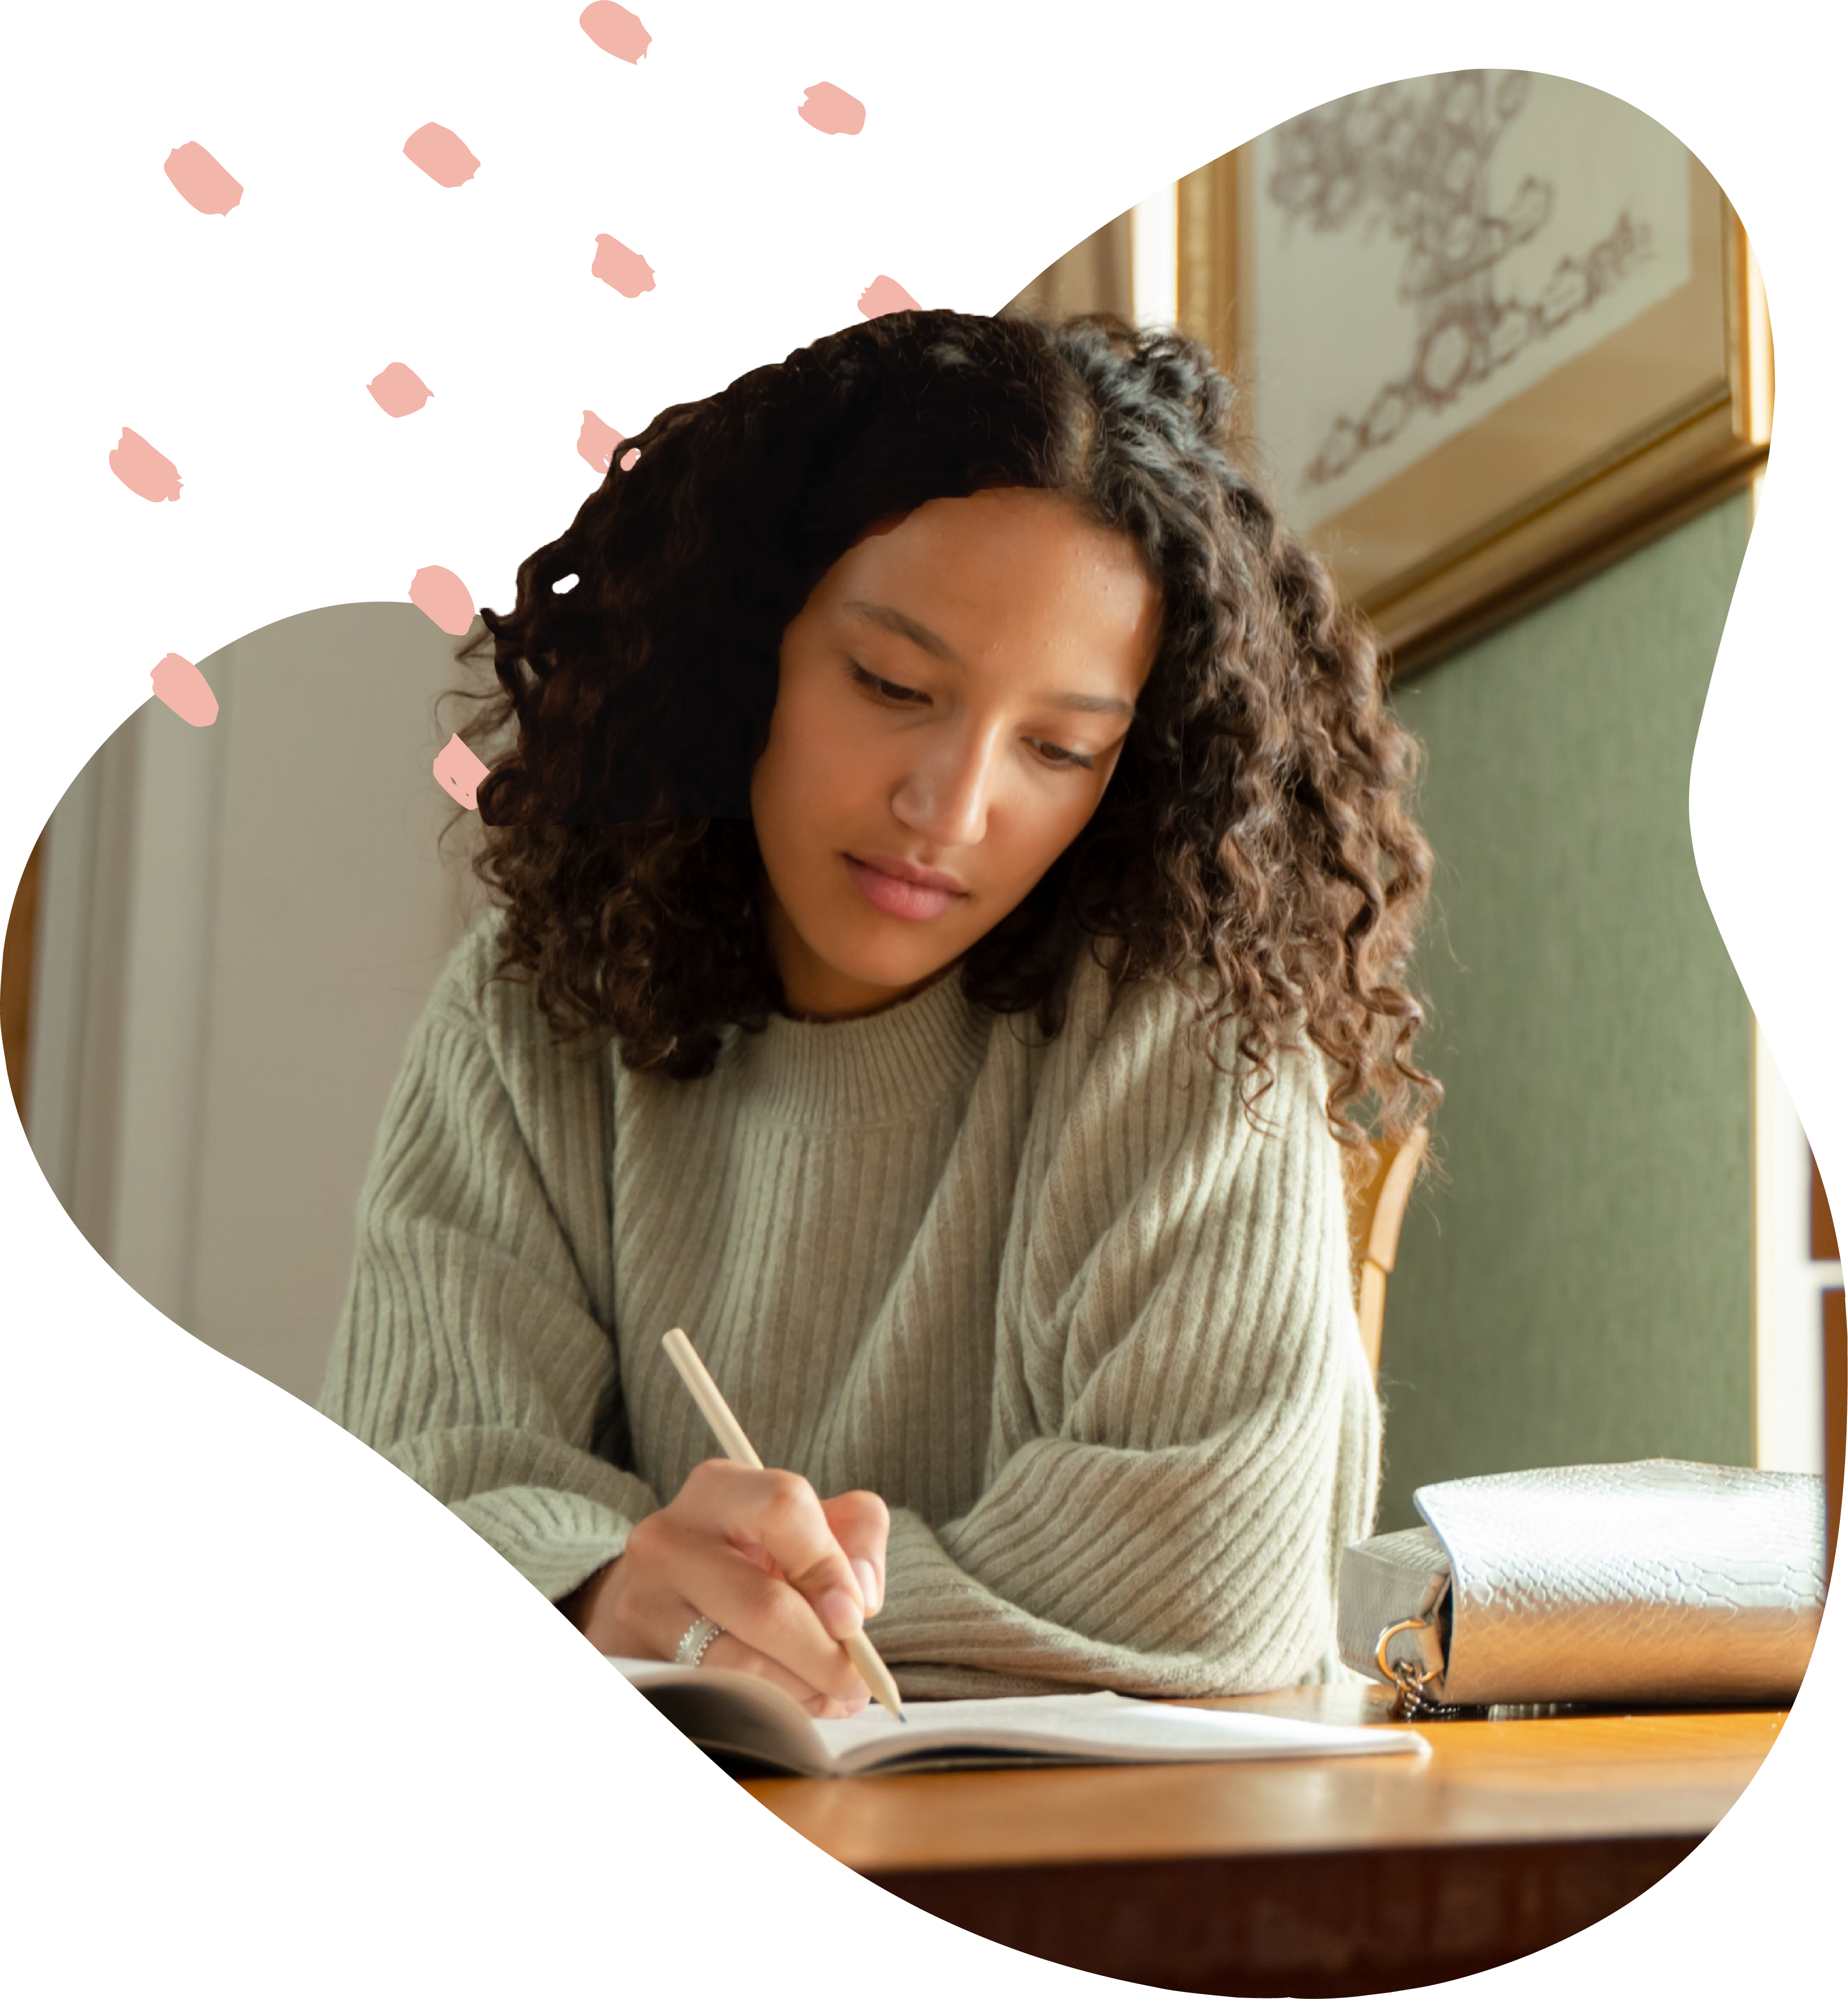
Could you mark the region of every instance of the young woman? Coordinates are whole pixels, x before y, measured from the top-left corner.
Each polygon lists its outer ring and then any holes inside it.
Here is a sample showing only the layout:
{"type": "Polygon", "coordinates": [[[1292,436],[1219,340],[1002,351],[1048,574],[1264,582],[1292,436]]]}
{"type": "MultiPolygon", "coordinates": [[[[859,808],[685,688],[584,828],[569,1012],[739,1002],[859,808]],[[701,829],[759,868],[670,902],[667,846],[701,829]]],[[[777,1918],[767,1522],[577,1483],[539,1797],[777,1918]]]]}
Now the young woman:
{"type": "Polygon", "coordinates": [[[1371,1523],[1379,1420],[1352,1304],[1342,1169],[1369,1124],[1401,1129],[1435,1091],[1411,1054],[1420,1015],[1402,982],[1430,857],[1403,805],[1413,746],[1382,708],[1374,648],[1237,464],[1229,389],[1201,348],[1176,335],[915,311],[855,327],[657,419],[561,536],[522,566],[513,614],[485,616],[501,695],[475,735],[494,760],[477,796],[495,913],[459,947],[412,1041],[359,1204],[356,1259],[323,1406],[451,1506],[609,1653],[685,1658],[764,1675],[818,1713],[850,1713],[867,1697],[840,1644],[864,1618],[907,1696],[1104,1686],[1145,1694],[1221,1694],[1287,1684],[1330,1670],[1337,1561],[1371,1523]],[[660,1341],[684,1325],[771,1471],[722,1464],[660,1341]]]}

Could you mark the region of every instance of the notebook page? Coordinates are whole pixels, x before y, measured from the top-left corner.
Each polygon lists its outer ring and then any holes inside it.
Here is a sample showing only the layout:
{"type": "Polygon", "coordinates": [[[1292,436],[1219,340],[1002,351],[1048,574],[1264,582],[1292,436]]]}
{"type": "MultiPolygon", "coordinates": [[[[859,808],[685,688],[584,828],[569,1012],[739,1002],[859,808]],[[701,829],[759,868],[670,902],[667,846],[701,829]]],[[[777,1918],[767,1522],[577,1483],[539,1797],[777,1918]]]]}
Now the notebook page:
{"type": "Polygon", "coordinates": [[[1429,1755],[1428,1744],[1413,1732],[1394,1729],[1348,1727],[1244,1713],[1218,1711],[1140,1701],[1106,1692],[909,1703],[903,1724],[872,1706],[851,1719],[818,1720],[811,1724],[843,1772],[875,1769],[886,1762],[968,1749],[1042,1755],[1061,1760],[1154,1762],[1312,1757],[1333,1755],[1429,1755]]]}

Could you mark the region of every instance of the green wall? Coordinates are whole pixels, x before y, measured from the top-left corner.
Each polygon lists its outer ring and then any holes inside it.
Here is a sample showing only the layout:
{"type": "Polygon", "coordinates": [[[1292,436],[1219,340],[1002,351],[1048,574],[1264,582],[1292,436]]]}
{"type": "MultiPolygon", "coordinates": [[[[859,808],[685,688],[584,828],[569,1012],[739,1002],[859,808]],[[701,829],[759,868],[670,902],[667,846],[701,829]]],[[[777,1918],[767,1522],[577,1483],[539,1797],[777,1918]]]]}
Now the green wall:
{"type": "Polygon", "coordinates": [[[1448,1091],[1434,1128],[1444,1175],[1415,1198],[1389,1290],[1380,1384],[1387,1413],[1381,1531],[1416,1523],[1413,1488],[1445,1478],[1541,1465],[1664,1456],[1751,1462],[1751,1014],[1698,884],[1687,819],[1690,764],[1702,705],[1749,525],[1749,498],[1742,494],[1401,688],[1396,706],[1427,748],[1421,815],[1440,864],[1420,972],[1434,1021],[1420,1048],[1448,1091]]]}

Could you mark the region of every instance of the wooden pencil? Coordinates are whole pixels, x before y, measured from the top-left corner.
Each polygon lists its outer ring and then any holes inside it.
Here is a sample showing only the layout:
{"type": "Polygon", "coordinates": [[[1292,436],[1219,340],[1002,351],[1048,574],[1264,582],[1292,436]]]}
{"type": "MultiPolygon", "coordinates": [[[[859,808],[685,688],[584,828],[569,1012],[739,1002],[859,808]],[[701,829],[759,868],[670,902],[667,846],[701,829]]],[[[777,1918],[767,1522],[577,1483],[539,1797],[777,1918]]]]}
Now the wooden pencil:
{"type": "MultiPolygon", "coordinates": [[[[708,1422],[729,1460],[751,1469],[763,1470],[763,1464],[683,1329],[675,1327],[663,1336],[663,1347],[708,1422]]],[[[863,1628],[843,1643],[852,1664],[880,1704],[898,1720],[905,1720],[901,1699],[894,1680],[863,1628]]]]}

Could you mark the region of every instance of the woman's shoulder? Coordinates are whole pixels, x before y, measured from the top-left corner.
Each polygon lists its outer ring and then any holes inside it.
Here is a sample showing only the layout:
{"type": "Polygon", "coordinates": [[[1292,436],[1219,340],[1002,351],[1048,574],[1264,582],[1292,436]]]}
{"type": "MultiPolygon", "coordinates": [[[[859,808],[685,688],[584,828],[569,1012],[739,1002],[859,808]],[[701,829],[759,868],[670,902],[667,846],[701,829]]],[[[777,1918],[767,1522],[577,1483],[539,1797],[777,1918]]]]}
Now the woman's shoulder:
{"type": "Polygon", "coordinates": [[[503,1073],[532,1071],[535,1067],[573,1067],[597,1063],[602,1051],[563,1041],[537,1003],[532,979],[506,958],[503,912],[495,908],[477,917],[456,941],[432,989],[422,1019],[426,1033],[459,1034],[483,1046],[503,1073]]]}
{"type": "Polygon", "coordinates": [[[1160,1245],[1216,1242],[1249,1232],[1257,1216],[1268,1238],[1282,1242],[1345,1239],[1331,1220],[1343,1211],[1340,1148],[1328,1121],[1322,1058],[1312,1046],[1278,1046],[1258,1062],[1239,1051],[1236,1015],[1209,1051],[1197,1027],[1196,1000],[1212,1001],[1217,982],[1209,977],[1118,979],[1108,959],[1073,965],[1066,1028],[1049,1048],[1022,1160],[1018,1216],[1046,1259],[1044,1281],[1056,1288],[1070,1280],[1071,1261],[1121,1226],[1131,1228],[1135,1257],[1158,1256],[1160,1245]]]}
{"type": "Polygon", "coordinates": [[[1245,1038],[1238,1013],[1224,1010],[1219,979],[1205,962],[1191,963],[1175,974],[1122,977],[1122,941],[1101,939],[1081,948],[1067,978],[1066,1027],[1073,1064],[1190,1089],[1197,1076],[1206,1079],[1220,1090],[1293,1098],[1326,1091],[1325,1059],[1295,1021],[1265,1053],[1261,1065],[1240,1048],[1245,1038]]]}
{"type": "MultiPolygon", "coordinates": [[[[494,909],[477,917],[455,941],[432,986],[425,1010],[426,1020],[485,1031],[491,1025],[519,1027],[521,1010],[509,1004],[508,981],[500,977],[503,934],[502,912],[494,909]]],[[[527,1010],[536,1014],[527,993],[527,1010]]]]}

